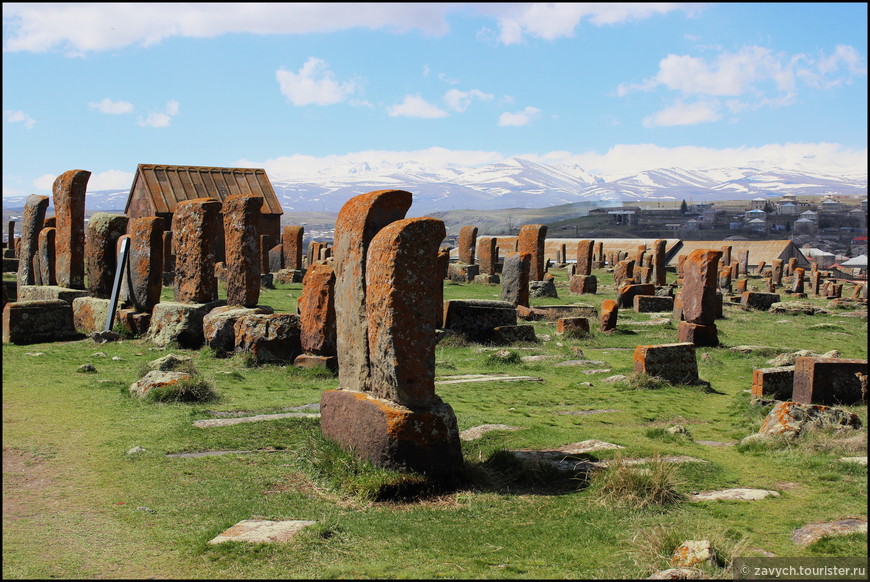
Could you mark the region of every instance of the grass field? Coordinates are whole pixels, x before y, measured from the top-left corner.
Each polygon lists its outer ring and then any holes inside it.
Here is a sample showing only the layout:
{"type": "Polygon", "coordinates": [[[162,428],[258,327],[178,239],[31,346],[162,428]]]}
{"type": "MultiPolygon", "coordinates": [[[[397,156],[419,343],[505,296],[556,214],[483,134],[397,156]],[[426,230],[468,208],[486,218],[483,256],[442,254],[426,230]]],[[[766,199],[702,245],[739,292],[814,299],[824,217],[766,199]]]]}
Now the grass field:
{"type": "MultiPolygon", "coordinates": [[[[867,534],[827,537],[806,547],[792,542],[792,531],[809,523],[867,516],[867,468],[836,461],[841,457],[866,455],[866,429],[845,435],[825,430],[783,447],[747,447],[734,444],[756,431],[769,408],[749,406],[752,371],[780,353],[804,349],[820,354],[836,348],[844,358],[867,358],[867,318],[835,316],[849,310],[830,307],[826,300],[802,299],[830,310],[831,315],[753,313],[728,304],[718,326],[722,347],[697,349],[699,374],[711,387],[664,385],[632,379],[634,346],[676,342],[676,326],[654,315],[620,311],[618,332],[579,339],[560,338],[553,323],[533,322],[540,341],[503,348],[445,340],[436,349],[437,376],[492,373],[533,376],[543,381],[439,385],[436,392],[455,409],[460,431],[484,424],[505,424],[520,430],[496,430],[462,444],[466,470],[452,488],[434,488],[420,478],[377,469],[351,458],[320,438],[317,418],[292,418],[197,429],[192,422],[228,414],[268,414],[319,402],[321,391],[339,387],[336,376],[273,364],[250,368],[245,357],[217,358],[208,350],[158,349],[136,338],[101,345],[89,340],[3,347],[3,578],[639,578],[668,567],[667,558],[682,540],[709,539],[721,560],[705,569],[712,577],[731,578],[728,563],[737,556],[830,557],[867,556],[867,534]],[[139,378],[144,364],[168,353],[185,354],[220,396],[216,401],[198,404],[142,402],[128,396],[128,387],[139,378]],[[625,447],[586,455],[593,460],[686,455],[706,462],[653,464],[647,472],[616,467],[588,476],[558,474],[542,466],[520,462],[504,451],[551,448],[594,438],[625,447]],[[209,540],[238,521],[251,518],[311,520],[317,522],[284,545],[208,544],[209,540]],[[688,502],[690,493],[733,487],[770,488],[781,495],[757,501],[688,502]],[[171,457],[167,454],[209,451],[256,451],[193,458],[171,457]],[[587,367],[556,367],[555,363],[582,357],[601,364],[587,367]],[[741,345],[764,346],[747,354],[729,349],[741,345]],[[555,358],[524,363],[528,355],[549,355],[555,358]],[[630,378],[616,383],[601,382],[616,373],[630,378]],[[667,495],[658,499],[646,494],[653,485],[667,495]],[[94,364],[96,373],[76,372],[85,362],[94,364]],[[678,424],[687,432],[673,434],[664,429],[678,424]]],[[[609,273],[600,270],[598,295],[571,296],[564,271],[555,269],[560,299],[532,299],[532,305],[578,303],[598,306],[615,295],[609,273]]],[[[302,285],[280,285],[261,294],[260,303],[293,313],[302,285]]],[[[445,284],[445,298],[498,298],[499,286],[445,284]]],[[[867,406],[850,407],[867,427],[867,406]]]]}

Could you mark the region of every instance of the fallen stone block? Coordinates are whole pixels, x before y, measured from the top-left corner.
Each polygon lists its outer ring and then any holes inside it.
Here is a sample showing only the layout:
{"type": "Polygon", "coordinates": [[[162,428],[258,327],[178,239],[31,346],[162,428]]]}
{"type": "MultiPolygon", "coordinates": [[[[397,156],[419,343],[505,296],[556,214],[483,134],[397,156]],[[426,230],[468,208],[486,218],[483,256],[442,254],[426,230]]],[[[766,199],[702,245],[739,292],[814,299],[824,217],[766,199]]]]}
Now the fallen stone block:
{"type": "Polygon", "coordinates": [[[768,311],[776,302],[777,304],[781,301],[780,295],[775,293],[751,292],[745,292],[741,294],[741,304],[753,309],[768,311]]]}
{"type": "Polygon", "coordinates": [[[234,351],[251,353],[258,363],[289,363],[294,361],[296,357],[302,353],[300,334],[300,320],[298,315],[285,313],[260,314],[256,313],[243,316],[237,320],[234,327],[236,342],[234,351]]]}
{"type": "Polygon", "coordinates": [[[62,300],[71,305],[76,298],[89,296],[86,290],[73,289],[59,286],[39,285],[18,285],[17,290],[18,301],[39,301],[62,300]]]}
{"type": "Polygon", "coordinates": [[[650,376],[660,377],[671,383],[684,384],[693,384],[699,381],[695,347],[692,343],[678,343],[672,344],[637,346],[634,353],[634,372],[639,373],[644,373],[650,376]]]}
{"type": "Polygon", "coordinates": [[[145,336],[146,340],[159,346],[165,346],[175,340],[183,349],[199,349],[204,344],[203,323],[204,317],[215,308],[226,303],[223,300],[207,303],[192,303],[162,302],[155,305],[151,315],[151,323],[145,336]]]}
{"type": "Polygon", "coordinates": [[[290,520],[278,521],[255,519],[243,520],[226,530],[208,542],[210,544],[218,544],[228,542],[267,543],[285,543],[291,539],[304,528],[314,524],[317,522],[304,520],[290,520]]]}
{"type": "Polygon", "coordinates": [[[444,302],[443,329],[449,329],[461,335],[470,341],[479,342],[488,342],[493,341],[493,328],[504,326],[516,326],[517,320],[517,311],[513,304],[505,301],[485,300],[449,300],[444,302]]]}
{"type": "Polygon", "coordinates": [[[853,405],[866,401],[866,379],[863,391],[859,374],[867,375],[868,371],[867,360],[849,359],[830,359],[807,357],[801,357],[795,361],[794,382],[792,398],[794,402],[831,405],[853,405]]]}
{"type": "Polygon", "coordinates": [[[758,398],[772,398],[778,400],[787,400],[791,399],[794,379],[794,366],[782,366],[778,367],[757,369],[753,371],[753,379],[751,391],[753,397],[758,398]]]}
{"type": "Polygon", "coordinates": [[[805,428],[811,425],[822,426],[834,426],[860,428],[862,423],[857,415],[843,409],[813,404],[805,404],[786,400],[775,405],[763,422],[759,431],[760,435],[780,436],[791,438],[798,436],[805,428]]]}
{"type": "Polygon", "coordinates": [[[640,313],[649,313],[672,312],[674,307],[674,301],[673,297],[650,295],[635,295],[633,301],[633,307],[635,312],[640,313]]]}

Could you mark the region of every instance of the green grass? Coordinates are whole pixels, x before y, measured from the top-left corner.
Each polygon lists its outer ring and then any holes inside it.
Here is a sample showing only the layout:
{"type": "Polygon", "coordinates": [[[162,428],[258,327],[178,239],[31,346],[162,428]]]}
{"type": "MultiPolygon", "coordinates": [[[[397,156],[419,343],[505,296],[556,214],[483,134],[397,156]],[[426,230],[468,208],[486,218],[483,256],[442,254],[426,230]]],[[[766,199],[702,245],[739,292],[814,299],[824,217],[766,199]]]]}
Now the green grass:
{"type": "MultiPolygon", "coordinates": [[[[724,319],[717,321],[723,347],[697,349],[699,376],[711,386],[674,386],[634,375],[632,354],[637,345],[677,342],[675,326],[643,326],[653,316],[620,309],[617,334],[601,334],[594,323],[589,338],[562,338],[549,322],[531,322],[540,341],[509,346],[486,346],[448,337],[436,349],[436,375],[499,373],[534,376],[544,381],[438,385],[437,394],[454,408],[460,431],[483,424],[507,424],[521,430],[488,432],[480,439],[461,443],[466,467],[451,487],[437,486],[421,477],[376,468],[350,456],[320,437],[318,419],[293,418],[202,429],[192,422],[234,414],[272,414],[319,402],[322,391],[339,387],[337,377],[330,372],[272,365],[252,366],[242,354],[220,359],[210,350],[157,349],[138,338],[103,345],[86,341],[3,347],[4,578],[639,578],[667,566],[666,558],[685,539],[710,539],[720,559],[706,573],[727,578],[730,559],[762,549],[780,556],[866,556],[867,535],[828,537],[805,548],[791,542],[791,531],[809,523],[867,515],[867,468],[838,462],[838,457],[866,455],[866,430],[849,435],[824,428],[787,443],[759,446],[709,446],[700,441],[736,442],[757,430],[769,408],[750,406],[751,372],[781,352],[807,348],[819,354],[837,348],[845,358],[867,358],[867,322],[857,318],[757,313],[726,304],[724,319]],[[687,455],[706,462],[647,465],[648,471],[621,465],[591,475],[564,475],[541,463],[518,461],[510,450],[551,448],[594,438],[625,447],[586,455],[591,460],[687,455]],[[151,361],[170,353],[193,357],[190,366],[220,397],[208,402],[150,402],[129,397],[127,390],[151,361]],[[257,517],[317,521],[285,546],[207,545],[208,540],[238,521],[257,517]],[[771,488],[782,495],[756,502],[688,502],[690,492],[731,487],[771,488]],[[169,458],[166,454],[209,451],[259,451],[195,458],[169,458]],[[605,363],[588,367],[555,367],[555,362],[585,358],[605,363]],[[746,355],[728,348],[740,345],[767,346],[746,355]],[[548,361],[522,362],[525,355],[559,356],[548,361]],[[92,363],[97,373],[76,374],[76,368],[92,363]],[[616,373],[629,377],[621,383],[601,382],[616,373]],[[688,433],[671,435],[666,428],[680,424],[688,433]]],[[[580,303],[595,306],[615,296],[610,275],[600,270],[598,295],[571,296],[564,271],[555,270],[559,299],[532,299],[532,305],[580,303]]],[[[294,313],[301,284],[280,285],[261,294],[260,304],[294,313]]],[[[500,287],[445,282],[445,298],[499,299],[500,287]]],[[[867,426],[866,406],[849,407],[867,426]]]]}

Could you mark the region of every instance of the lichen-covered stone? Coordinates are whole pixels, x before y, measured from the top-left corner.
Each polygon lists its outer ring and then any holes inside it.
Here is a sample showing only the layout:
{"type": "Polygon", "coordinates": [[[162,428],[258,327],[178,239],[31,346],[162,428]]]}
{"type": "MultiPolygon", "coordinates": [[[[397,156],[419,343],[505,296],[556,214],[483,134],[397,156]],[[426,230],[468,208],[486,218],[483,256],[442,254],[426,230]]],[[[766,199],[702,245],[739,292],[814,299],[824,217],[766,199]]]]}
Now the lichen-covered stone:
{"type": "Polygon", "coordinates": [[[142,217],[130,221],[130,243],[129,254],[120,296],[120,300],[123,305],[131,306],[139,312],[150,313],[155,305],[159,302],[162,289],[163,257],[163,219],[158,217],[142,217]]]}
{"type": "Polygon", "coordinates": [[[80,337],[74,328],[72,307],[68,302],[61,300],[47,300],[45,301],[22,301],[7,303],[3,309],[2,334],[2,343],[27,344],[59,341],[80,337]]]}
{"type": "Polygon", "coordinates": [[[328,356],[336,356],[335,274],[332,264],[318,263],[309,268],[304,276],[302,293],[298,300],[298,306],[300,318],[300,339],[303,352],[311,355],[328,356]]]}
{"type": "Polygon", "coordinates": [[[337,337],[337,350],[339,362],[339,385],[345,389],[366,391],[369,384],[368,324],[366,312],[366,255],[371,239],[385,226],[404,217],[412,202],[412,196],[409,192],[398,190],[383,190],[360,195],[350,199],[341,209],[335,224],[334,245],[335,294],[337,337]]]}
{"type": "Polygon", "coordinates": [[[545,269],[545,259],[544,254],[547,229],[547,225],[531,224],[521,226],[517,239],[517,251],[522,254],[527,252],[530,256],[530,264],[529,277],[531,281],[538,281],[543,280],[545,269]]]}
{"type": "Polygon", "coordinates": [[[634,353],[634,372],[639,373],[644,373],[650,376],[660,377],[671,383],[680,384],[692,384],[698,381],[698,370],[695,350],[695,346],[690,343],[677,343],[675,344],[651,345],[637,346],[634,353]]]}
{"type": "Polygon", "coordinates": [[[275,312],[271,307],[263,306],[252,308],[238,306],[224,305],[213,309],[203,316],[203,335],[205,344],[212,348],[219,357],[233,353],[236,347],[235,324],[240,318],[252,314],[267,314],[275,312]]]}
{"type": "Polygon", "coordinates": [[[104,331],[110,305],[110,299],[93,297],[80,297],[73,300],[72,304],[74,325],[75,329],[79,332],[85,334],[90,334],[97,331],[104,331]]]}
{"type": "Polygon", "coordinates": [[[859,428],[863,425],[857,415],[843,409],[819,405],[797,403],[790,400],[776,404],[764,420],[758,434],[794,438],[810,425],[825,426],[837,426],[859,428]]]}
{"type": "Polygon", "coordinates": [[[618,288],[617,297],[616,301],[621,308],[633,309],[634,304],[634,296],[641,295],[655,296],[655,286],[652,284],[629,284],[627,285],[623,285],[618,288]]]}
{"type": "Polygon", "coordinates": [[[283,263],[278,269],[273,268],[272,270],[276,271],[282,268],[293,270],[299,270],[303,268],[302,260],[303,248],[304,226],[290,225],[284,228],[281,242],[283,263]]]}
{"type": "Polygon", "coordinates": [[[176,273],[174,290],[176,302],[195,304],[209,303],[217,299],[217,281],[214,270],[218,248],[218,238],[223,239],[222,222],[220,218],[221,202],[213,198],[198,198],[177,203],[173,220],[176,254],[176,273]]]}
{"type": "Polygon", "coordinates": [[[517,325],[517,312],[513,304],[506,301],[484,300],[449,300],[444,303],[444,319],[443,328],[451,330],[474,342],[486,342],[491,341],[494,327],[517,325]]]}
{"type": "MultiPolygon", "coordinates": [[[[434,320],[419,315],[435,312],[435,287],[441,284],[436,270],[438,248],[445,235],[444,222],[431,218],[400,219],[383,228],[372,240],[368,249],[366,277],[369,351],[371,375],[371,392],[375,397],[382,398],[410,407],[429,406],[434,398],[435,346],[436,342],[434,320]]],[[[512,306],[504,305],[512,311],[512,306]]]]}
{"type": "Polygon", "coordinates": [[[515,306],[529,306],[529,283],[532,255],[528,253],[512,252],[506,255],[502,270],[501,299],[515,306]]]}
{"type": "Polygon", "coordinates": [[[251,307],[258,303],[260,291],[260,272],[261,260],[258,229],[261,217],[261,209],[264,200],[262,196],[237,194],[226,197],[223,203],[223,214],[227,276],[227,304],[251,307]]]}
{"type": "Polygon", "coordinates": [[[594,275],[572,275],[569,280],[569,289],[572,294],[596,294],[597,290],[597,277],[594,275]]]}
{"type": "Polygon", "coordinates": [[[139,380],[129,387],[129,391],[132,396],[140,398],[145,396],[148,392],[156,388],[168,386],[176,384],[182,380],[192,376],[184,372],[166,371],[152,370],[139,380]]]}
{"type": "Polygon", "coordinates": [[[38,237],[38,253],[39,276],[40,284],[45,285],[57,285],[56,270],[56,228],[48,227],[41,230],[38,237]]]}
{"type": "Polygon", "coordinates": [[[145,335],[145,339],[159,346],[164,346],[173,341],[177,342],[183,349],[199,349],[204,344],[203,321],[206,314],[223,303],[216,301],[207,303],[192,303],[162,302],[155,305],[153,310],[149,328],[145,335]]]}
{"type": "Polygon", "coordinates": [[[659,296],[655,295],[635,295],[633,301],[633,307],[635,312],[640,313],[648,313],[673,312],[674,302],[672,297],[659,296]]]}
{"type": "Polygon", "coordinates": [[[17,281],[19,286],[32,285],[36,283],[34,264],[38,249],[38,235],[43,226],[46,211],[49,201],[49,197],[31,194],[26,200],[22,217],[20,242],[17,252],[18,260],[17,281]]]}
{"type": "Polygon", "coordinates": [[[855,374],[868,375],[868,363],[866,359],[855,359],[800,357],[795,361],[794,380],[792,398],[794,402],[831,405],[854,405],[866,402],[867,394],[863,392],[860,377],[855,374]]]}
{"type": "Polygon", "coordinates": [[[753,372],[753,379],[751,393],[754,398],[771,398],[784,401],[791,399],[794,379],[794,366],[779,366],[777,367],[755,369],[753,372]]]}
{"type": "Polygon", "coordinates": [[[496,266],[498,262],[498,256],[499,254],[496,237],[479,237],[477,245],[477,260],[481,274],[486,275],[496,275],[496,266]]]}
{"type": "Polygon", "coordinates": [[[56,270],[57,282],[59,286],[77,289],[84,289],[85,207],[86,188],[91,172],[84,170],[70,170],[60,175],[55,181],[53,187],[53,200],[57,222],[56,245],[56,270]]]}
{"type": "Polygon", "coordinates": [[[723,252],[707,249],[699,249],[690,253],[687,258],[684,267],[683,287],[680,293],[682,308],[683,319],[690,323],[705,325],[714,325],[716,317],[716,292],[718,264],[723,252]]]}
{"type": "Polygon", "coordinates": [[[600,321],[600,331],[605,332],[610,332],[616,329],[618,314],[618,305],[615,301],[607,299],[602,302],[600,321]]]}
{"type": "Polygon", "coordinates": [[[282,313],[250,314],[242,317],[237,320],[234,327],[236,345],[235,352],[251,353],[258,363],[292,363],[297,356],[302,353],[300,338],[300,327],[299,318],[296,314],[282,313]]]}
{"type": "Polygon", "coordinates": [[[118,257],[116,251],[118,238],[126,233],[128,224],[127,216],[100,212],[92,214],[88,222],[85,246],[85,270],[89,294],[94,297],[105,298],[111,297],[118,257]]]}
{"type": "Polygon", "coordinates": [[[460,230],[458,245],[458,259],[460,263],[467,264],[475,264],[476,241],[478,232],[478,228],[474,226],[463,226],[460,230]]]}

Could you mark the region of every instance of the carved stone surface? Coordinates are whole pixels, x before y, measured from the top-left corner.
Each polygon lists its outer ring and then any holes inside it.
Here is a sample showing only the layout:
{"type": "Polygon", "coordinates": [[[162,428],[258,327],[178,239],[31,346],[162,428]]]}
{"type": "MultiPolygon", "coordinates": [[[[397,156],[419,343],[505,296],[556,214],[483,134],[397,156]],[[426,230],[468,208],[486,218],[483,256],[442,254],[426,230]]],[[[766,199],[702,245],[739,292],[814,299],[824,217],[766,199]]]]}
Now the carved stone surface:
{"type": "Polygon", "coordinates": [[[398,190],[382,190],[354,197],[343,206],[336,220],[334,239],[334,255],[337,340],[340,388],[365,391],[369,384],[368,326],[366,311],[366,255],[370,241],[385,226],[404,217],[412,202],[412,196],[409,192],[398,190]]]}
{"type": "Polygon", "coordinates": [[[309,268],[304,276],[302,293],[298,301],[298,306],[300,318],[300,338],[302,351],[307,354],[323,356],[336,356],[335,275],[333,265],[325,263],[318,263],[309,268]]]}
{"type": "Polygon", "coordinates": [[[46,211],[49,201],[49,197],[32,194],[26,200],[22,218],[20,242],[17,255],[19,259],[17,275],[18,286],[32,285],[36,282],[35,277],[34,261],[38,250],[38,235],[43,226],[46,211]]]}
{"type": "Polygon", "coordinates": [[[502,270],[501,299],[514,305],[529,306],[529,283],[532,255],[528,253],[512,252],[506,255],[502,270]]]}
{"type": "Polygon", "coordinates": [[[53,187],[53,199],[57,223],[56,248],[56,269],[58,286],[76,289],[84,289],[85,203],[86,188],[91,172],[84,170],[70,170],[60,175],[55,181],[53,187]]]}
{"type": "MultiPolygon", "coordinates": [[[[281,242],[283,257],[283,265],[279,268],[285,268],[293,270],[303,269],[302,261],[303,249],[304,226],[290,225],[284,228],[281,242]]],[[[275,271],[279,269],[272,269],[275,271]]]]}
{"type": "Polygon", "coordinates": [[[87,227],[87,235],[85,245],[85,271],[87,278],[87,288],[91,297],[110,298],[114,281],[117,264],[117,240],[127,232],[128,220],[127,216],[98,212],[91,215],[87,227]]]}
{"type": "Polygon", "coordinates": [[[217,299],[217,280],[214,272],[218,237],[223,237],[222,224],[220,218],[221,202],[213,198],[198,198],[178,203],[173,219],[176,253],[175,301],[182,303],[207,303],[217,299]]]}
{"type": "Polygon", "coordinates": [[[227,304],[251,307],[258,303],[260,291],[260,270],[261,262],[259,234],[259,227],[263,198],[259,196],[238,194],[229,196],[223,201],[223,220],[225,239],[225,249],[227,273],[227,304]]]}
{"type": "Polygon", "coordinates": [[[521,226],[517,239],[517,250],[521,253],[527,253],[531,255],[531,260],[529,274],[530,280],[535,281],[543,280],[545,269],[545,261],[544,254],[547,229],[547,225],[530,224],[521,226]]]}
{"type": "Polygon", "coordinates": [[[163,219],[158,217],[144,217],[132,220],[130,224],[130,248],[121,297],[124,304],[131,305],[139,312],[149,313],[160,300],[162,288],[163,256],[163,219]]]}
{"type": "Polygon", "coordinates": [[[689,254],[684,266],[684,281],[680,295],[684,320],[690,323],[705,325],[713,325],[716,317],[717,309],[716,305],[717,299],[716,289],[718,265],[722,252],[708,249],[698,249],[689,254]]]}
{"type": "Polygon", "coordinates": [[[458,259],[460,263],[469,264],[474,264],[475,262],[476,239],[477,239],[478,228],[473,226],[463,226],[460,230],[458,245],[458,259]]]}

